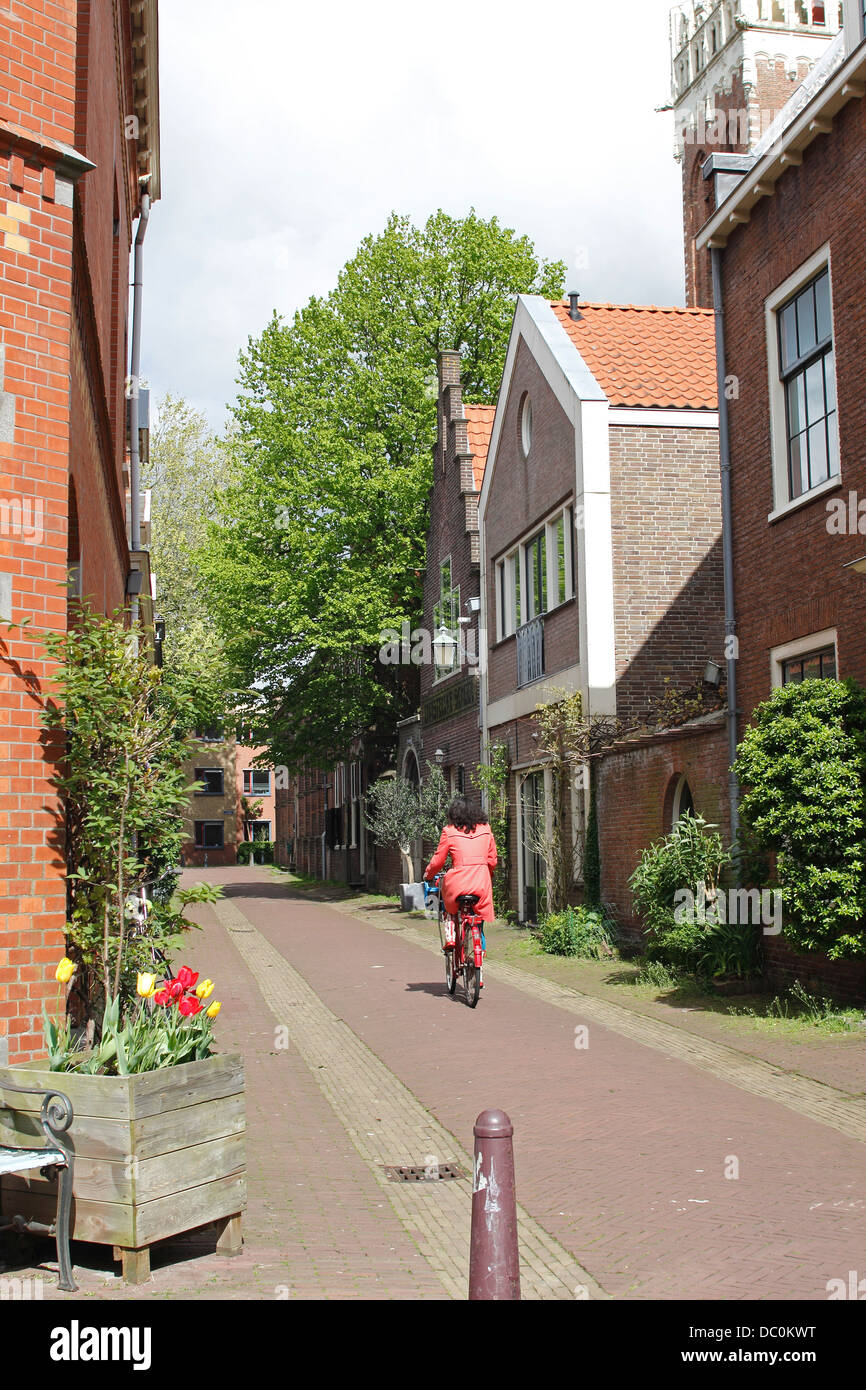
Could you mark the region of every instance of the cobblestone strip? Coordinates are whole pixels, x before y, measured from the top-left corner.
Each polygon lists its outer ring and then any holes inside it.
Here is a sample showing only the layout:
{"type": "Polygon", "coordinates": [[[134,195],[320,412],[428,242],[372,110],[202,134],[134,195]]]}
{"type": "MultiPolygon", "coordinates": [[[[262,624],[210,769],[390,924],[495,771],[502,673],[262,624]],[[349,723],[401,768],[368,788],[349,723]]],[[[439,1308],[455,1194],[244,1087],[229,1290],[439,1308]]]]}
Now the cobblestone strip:
{"type": "MultiPolygon", "coordinates": [[[[310,986],[232,901],[223,900],[211,906],[256,980],[266,1003],[302,1057],[408,1232],[452,1298],[466,1300],[468,1283],[471,1189],[469,1180],[399,1183],[386,1179],[384,1165],[424,1165],[430,1161],[458,1163],[469,1176],[473,1159],[351,1029],[326,1006],[310,986]]],[[[525,1299],[607,1298],[602,1289],[545,1230],[518,1206],[522,1294],[525,1299]]]]}
{"type": "MultiPolygon", "coordinates": [[[[609,1029],[726,1081],[739,1088],[774,1101],[861,1142],[866,1142],[866,1099],[851,1097],[828,1085],[780,1069],[738,1051],[634,1011],[613,1002],[576,991],[488,958],[484,967],[486,980],[501,981],[581,1018],[596,1021],[609,1029]]],[[[376,921],[376,913],[362,913],[333,904],[326,905],[340,911],[397,935],[439,956],[439,945],[412,926],[376,921]]]]}

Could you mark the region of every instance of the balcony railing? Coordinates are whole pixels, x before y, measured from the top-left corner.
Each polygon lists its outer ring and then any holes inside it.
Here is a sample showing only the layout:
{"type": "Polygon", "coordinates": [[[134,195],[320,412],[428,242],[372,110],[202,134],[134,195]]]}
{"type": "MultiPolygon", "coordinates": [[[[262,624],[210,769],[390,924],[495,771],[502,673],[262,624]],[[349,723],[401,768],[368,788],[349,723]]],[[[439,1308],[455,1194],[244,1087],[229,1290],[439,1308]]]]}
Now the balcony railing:
{"type": "Polygon", "coordinates": [[[544,621],[541,616],[531,620],[518,629],[516,635],[517,640],[518,686],[519,688],[539,679],[544,673],[544,621]]]}

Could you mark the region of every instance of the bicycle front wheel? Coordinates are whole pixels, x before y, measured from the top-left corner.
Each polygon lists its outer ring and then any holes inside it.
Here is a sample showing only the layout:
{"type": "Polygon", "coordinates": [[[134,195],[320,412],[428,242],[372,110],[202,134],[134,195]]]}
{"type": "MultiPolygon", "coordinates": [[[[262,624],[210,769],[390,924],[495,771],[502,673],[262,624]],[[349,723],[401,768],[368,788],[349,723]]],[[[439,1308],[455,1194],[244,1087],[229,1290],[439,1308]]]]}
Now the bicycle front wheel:
{"type": "Polygon", "coordinates": [[[465,995],[468,1006],[472,1008],[476,1007],[480,996],[481,981],[480,970],[475,964],[474,945],[472,928],[466,927],[463,938],[464,976],[465,995]]]}
{"type": "Polygon", "coordinates": [[[480,997],[480,970],[474,964],[465,966],[464,971],[466,1002],[471,1009],[476,1007],[480,997]]]}

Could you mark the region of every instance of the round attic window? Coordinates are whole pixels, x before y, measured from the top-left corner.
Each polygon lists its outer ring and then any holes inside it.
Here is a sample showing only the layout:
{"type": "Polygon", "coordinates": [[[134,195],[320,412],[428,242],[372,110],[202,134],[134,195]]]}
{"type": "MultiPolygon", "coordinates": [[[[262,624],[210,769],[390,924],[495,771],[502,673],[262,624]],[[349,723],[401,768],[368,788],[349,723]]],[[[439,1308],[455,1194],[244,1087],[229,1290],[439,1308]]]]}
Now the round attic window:
{"type": "Polygon", "coordinates": [[[532,439],[532,408],[531,401],[528,395],[524,395],[521,407],[520,418],[520,430],[522,451],[525,457],[529,455],[532,439]]]}

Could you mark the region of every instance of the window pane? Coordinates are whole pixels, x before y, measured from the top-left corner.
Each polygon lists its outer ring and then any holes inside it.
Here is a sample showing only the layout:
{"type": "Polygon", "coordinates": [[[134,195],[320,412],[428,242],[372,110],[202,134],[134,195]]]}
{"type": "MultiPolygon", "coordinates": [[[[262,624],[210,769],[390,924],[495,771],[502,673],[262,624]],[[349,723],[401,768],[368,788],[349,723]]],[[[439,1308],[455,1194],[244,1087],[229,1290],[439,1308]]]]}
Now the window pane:
{"type": "Polygon", "coordinates": [[[828,466],[829,476],[835,476],[839,471],[840,466],[839,457],[839,449],[837,416],[834,411],[827,419],[828,441],[828,466]]]}
{"type": "Polygon", "coordinates": [[[798,355],[801,357],[813,350],[817,342],[815,318],[814,295],[813,288],[810,286],[798,296],[795,302],[796,306],[798,338],[798,355]]]}
{"type": "Polygon", "coordinates": [[[836,410],[835,355],[832,349],[825,354],[823,359],[824,367],[825,389],[826,408],[828,413],[836,410]]]}
{"type": "Polygon", "coordinates": [[[826,431],[826,422],[822,420],[808,430],[809,450],[809,486],[815,486],[829,477],[828,469],[826,431]]]}
{"type": "Polygon", "coordinates": [[[831,649],[821,655],[821,673],[823,678],[828,679],[836,679],[836,669],[835,650],[831,649]]]}
{"type": "Polygon", "coordinates": [[[780,313],[780,330],[782,365],[785,370],[797,359],[796,312],[795,304],[791,303],[780,313]]]}
{"type": "Polygon", "coordinates": [[[813,424],[822,418],[825,414],[824,385],[823,360],[819,360],[811,364],[805,373],[805,382],[807,413],[809,425],[813,424]]]}
{"type": "Polygon", "coordinates": [[[800,373],[787,384],[789,435],[797,435],[806,427],[805,401],[805,386],[804,375],[800,373]]]}
{"type": "Polygon", "coordinates": [[[802,494],[805,489],[803,476],[805,460],[803,456],[804,452],[805,435],[796,435],[789,443],[789,470],[790,494],[792,499],[802,494]]]}
{"type": "Polygon", "coordinates": [[[507,608],[506,604],[505,563],[503,560],[497,567],[500,626],[499,634],[500,638],[506,636],[509,630],[507,608]]]}
{"type": "Polygon", "coordinates": [[[817,336],[819,342],[826,341],[832,337],[832,324],[830,300],[829,273],[824,272],[815,283],[816,316],[817,324],[817,336]]]}
{"type": "Polygon", "coordinates": [[[564,602],[567,596],[566,565],[565,534],[565,521],[564,516],[559,516],[556,525],[557,563],[558,591],[557,598],[558,603],[564,602]]]}
{"type": "Polygon", "coordinates": [[[814,655],[804,659],[803,664],[803,679],[819,679],[821,675],[821,660],[820,655],[814,655]]]}
{"type": "Polygon", "coordinates": [[[520,626],[522,622],[521,587],[521,576],[520,553],[518,550],[512,558],[514,602],[514,621],[516,626],[520,626]]]}

